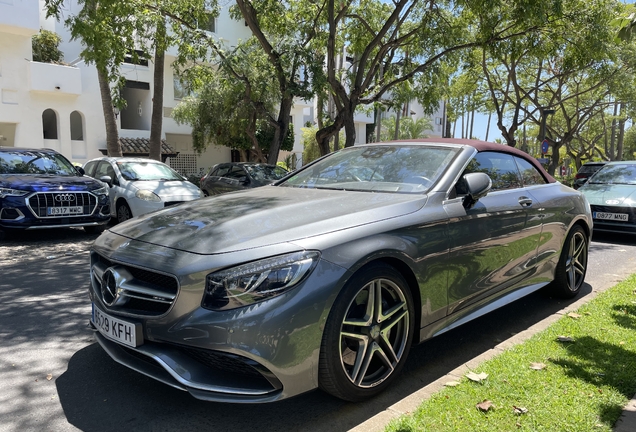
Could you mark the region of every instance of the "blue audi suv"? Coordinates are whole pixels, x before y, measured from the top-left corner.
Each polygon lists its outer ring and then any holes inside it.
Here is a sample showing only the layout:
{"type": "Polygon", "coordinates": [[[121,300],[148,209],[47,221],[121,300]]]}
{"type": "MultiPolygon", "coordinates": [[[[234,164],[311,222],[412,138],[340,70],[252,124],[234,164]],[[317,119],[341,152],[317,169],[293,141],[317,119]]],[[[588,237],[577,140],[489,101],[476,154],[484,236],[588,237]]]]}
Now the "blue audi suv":
{"type": "Polygon", "coordinates": [[[0,147],[0,240],[9,232],[26,229],[40,229],[70,227],[83,227],[87,233],[98,233],[103,231],[110,218],[108,187],[105,183],[84,175],[83,169],[77,168],[61,154],[51,149],[33,149],[10,147],[0,147]]]}

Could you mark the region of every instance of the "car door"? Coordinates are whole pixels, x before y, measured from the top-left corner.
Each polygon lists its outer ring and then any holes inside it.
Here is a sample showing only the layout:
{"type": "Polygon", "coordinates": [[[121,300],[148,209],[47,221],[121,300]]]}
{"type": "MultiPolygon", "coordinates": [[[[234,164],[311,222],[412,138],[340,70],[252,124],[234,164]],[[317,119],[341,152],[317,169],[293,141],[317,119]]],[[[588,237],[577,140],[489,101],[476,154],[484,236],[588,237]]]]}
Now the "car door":
{"type": "Polygon", "coordinates": [[[205,180],[203,186],[206,192],[210,195],[214,195],[218,194],[223,193],[224,188],[222,180],[223,176],[227,174],[231,168],[231,165],[227,164],[220,164],[205,180]]]}
{"type": "MultiPolygon", "coordinates": [[[[470,162],[464,172],[485,172],[490,176],[493,184],[491,190],[470,209],[465,209],[461,203],[461,199],[453,199],[445,203],[445,208],[449,217],[449,235],[451,243],[449,258],[448,303],[450,313],[477,303],[502,290],[511,289],[532,270],[532,266],[535,262],[537,247],[541,231],[541,219],[529,217],[540,210],[540,204],[532,194],[525,188],[518,168],[513,156],[505,153],[491,152],[479,152],[470,162]]],[[[461,179],[456,186],[456,193],[460,198],[465,194],[461,179]]]]}
{"type": "Polygon", "coordinates": [[[95,168],[94,174],[94,178],[99,179],[104,176],[109,176],[112,181],[112,185],[109,190],[109,198],[110,202],[111,216],[115,214],[115,203],[117,198],[120,194],[120,183],[117,175],[114,169],[111,164],[107,161],[101,160],[95,168]]]}
{"type": "Polygon", "coordinates": [[[231,169],[222,179],[224,184],[224,188],[225,192],[229,192],[241,190],[246,189],[249,183],[249,178],[244,168],[238,165],[234,165],[231,169]]]}

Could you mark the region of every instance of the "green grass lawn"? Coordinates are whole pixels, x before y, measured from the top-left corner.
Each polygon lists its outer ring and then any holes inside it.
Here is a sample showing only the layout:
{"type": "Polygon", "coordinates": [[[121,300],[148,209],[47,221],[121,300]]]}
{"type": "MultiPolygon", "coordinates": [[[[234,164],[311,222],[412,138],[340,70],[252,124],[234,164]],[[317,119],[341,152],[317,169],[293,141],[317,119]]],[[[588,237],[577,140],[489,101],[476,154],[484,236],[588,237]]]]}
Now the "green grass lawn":
{"type": "Polygon", "coordinates": [[[465,377],[432,396],[413,413],[394,421],[387,427],[387,431],[566,431],[570,432],[593,431],[610,431],[622,412],[622,408],[636,392],[636,275],[632,275],[629,279],[610,289],[576,311],[565,316],[547,329],[525,342],[480,365],[473,373],[487,373],[487,378],[481,381],[472,381],[465,377]],[[487,400],[492,406],[486,411],[476,406],[487,400]]]}

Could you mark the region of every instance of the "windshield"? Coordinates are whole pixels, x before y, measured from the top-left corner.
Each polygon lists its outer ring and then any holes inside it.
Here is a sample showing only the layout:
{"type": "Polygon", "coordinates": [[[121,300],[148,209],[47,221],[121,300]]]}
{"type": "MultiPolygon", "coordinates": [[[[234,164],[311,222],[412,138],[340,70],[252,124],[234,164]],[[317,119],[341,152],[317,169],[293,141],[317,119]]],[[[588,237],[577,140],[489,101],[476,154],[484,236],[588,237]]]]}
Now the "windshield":
{"type": "Polygon", "coordinates": [[[606,165],[592,176],[589,183],[594,184],[623,184],[636,185],[636,164],[617,164],[613,165],[606,165]]]}
{"type": "Polygon", "coordinates": [[[148,181],[155,180],[171,181],[175,180],[179,181],[183,181],[183,177],[167,165],[156,162],[134,161],[136,162],[117,162],[117,165],[122,175],[126,180],[133,181],[148,181]]]}
{"type": "Polygon", "coordinates": [[[248,172],[253,179],[260,181],[272,181],[279,180],[289,173],[284,169],[278,166],[268,165],[244,165],[244,167],[248,172]]]}
{"type": "Polygon", "coordinates": [[[402,145],[398,146],[384,145],[379,146],[366,145],[357,147],[352,147],[335,153],[302,170],[285,181],[281,186],[292,187],[347,190],[378,192],[421,193],[428,191],[444,172],[458,151],[451,148],[402,145]]]}
{"type": "Polygon", "coordinates": [[[0,152],[0,174],[20,174],[62,176],[79,176],[79,174],[70,162],[60,154],[35,151],[10,151],[6,152],[0,152]]]}

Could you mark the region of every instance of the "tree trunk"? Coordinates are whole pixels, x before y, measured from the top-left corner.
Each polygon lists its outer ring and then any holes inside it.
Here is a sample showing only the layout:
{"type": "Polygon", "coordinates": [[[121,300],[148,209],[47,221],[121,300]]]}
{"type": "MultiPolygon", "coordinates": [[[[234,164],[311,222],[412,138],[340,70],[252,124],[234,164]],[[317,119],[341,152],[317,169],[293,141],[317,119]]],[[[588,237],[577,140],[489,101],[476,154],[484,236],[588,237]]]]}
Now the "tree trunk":
{"type": "Polygon", "coordinates": [[[560,149],[566,144],[563,141],[559,142],[551,142],[549,139],[550,145],[551,143],[552,152],[547,170],[550,175],[554,175],[558,166],[560,165],[560,161],[559,157],[560,149]]]}
{"type": "Polygon", "coordinates": [[[625,118],[623,115],[623,111],[624,107],[622,102],[620,108],[621,118],[618,123],[618,130],[617,147],[616,152],[617,152],[615,161],[621,161],[623,156],[624,140],[625,124],[625,118]]]}
{"type": "Polygon", "coordinates": [[[165,36],[166,30],[164,22],[160,22],[157,26],[156,33],[156,42],[153,79],[154,80],[153,89],[151,121],[149,148],[149,158],[160,161],[162,160],[161,151],[162,153],[161,143],[163,111],[164,68],[165,62],[165,36]]]}
{"type": "Polygon", "coordinates": [[[614,102],[613,120],[612,118],[611,130],[610,147],[609,152],[610,160],[615,160],[615,146],[616,124],[616,120],[618,108],[618,104],[614,102]]]}
{"type": "Polygon", "coordinates": [[[99,67],[97,67],[98,80],[100,91],[106,131],[106,143],[108,156],[117,157],[122,157],[122,152],[121,146],[119,139],[112,97],[108,79],[107,72],[99,67]]]}
{"type": "Polygon", "coordinates": [[[350,115],[346,115],[344,119],[345,139],[346,137],[345,147],[351,147],[355,145],[356,136],[355,121],[354,123],[353,113],[350,113],[350,115]]]}
{"type": "Polygon", "coordinates": [[[398,140],[399,138],[399,134],[400,120],[403,109],[403,106],[401,106],[399,110],[397,110],[395,123],[394,140],[398,140]]]}
{"type": "Polygon", "coordinates": [[[487,126],[485,136],[485,141],[488,141],[490,125],[491,123],[491,119],[492,113],[493,112],[489,111],[487,123],[487,126]]]}
{"type": "Polygon", "coordinates": [[[470,126],[467,138],[472,140],[473,135],[474,119],[475,115],[474,102],[474,94],[473,94],[470,99],[470,109],[471,107],[470,115],[470,126]]]}
{"type": "Polygon", "coordinates": [[[380,138],[381,132],[381,115],[382,109],[380,105],[379,105],[377,110],[376,121],[376,133],[375,142],[380,142],[381,140],[381,136],[380,138]]]}
{"type": "Polygon", "coordinates": [[[279,114],[275,131],[274,136],[270,144],[268,157],[267,160],[267,164],[276,165],[282,143],[287,135],[289,128],[289,123],[293,101],[293,97],[282,97],[279,109],[279,114]]]}

